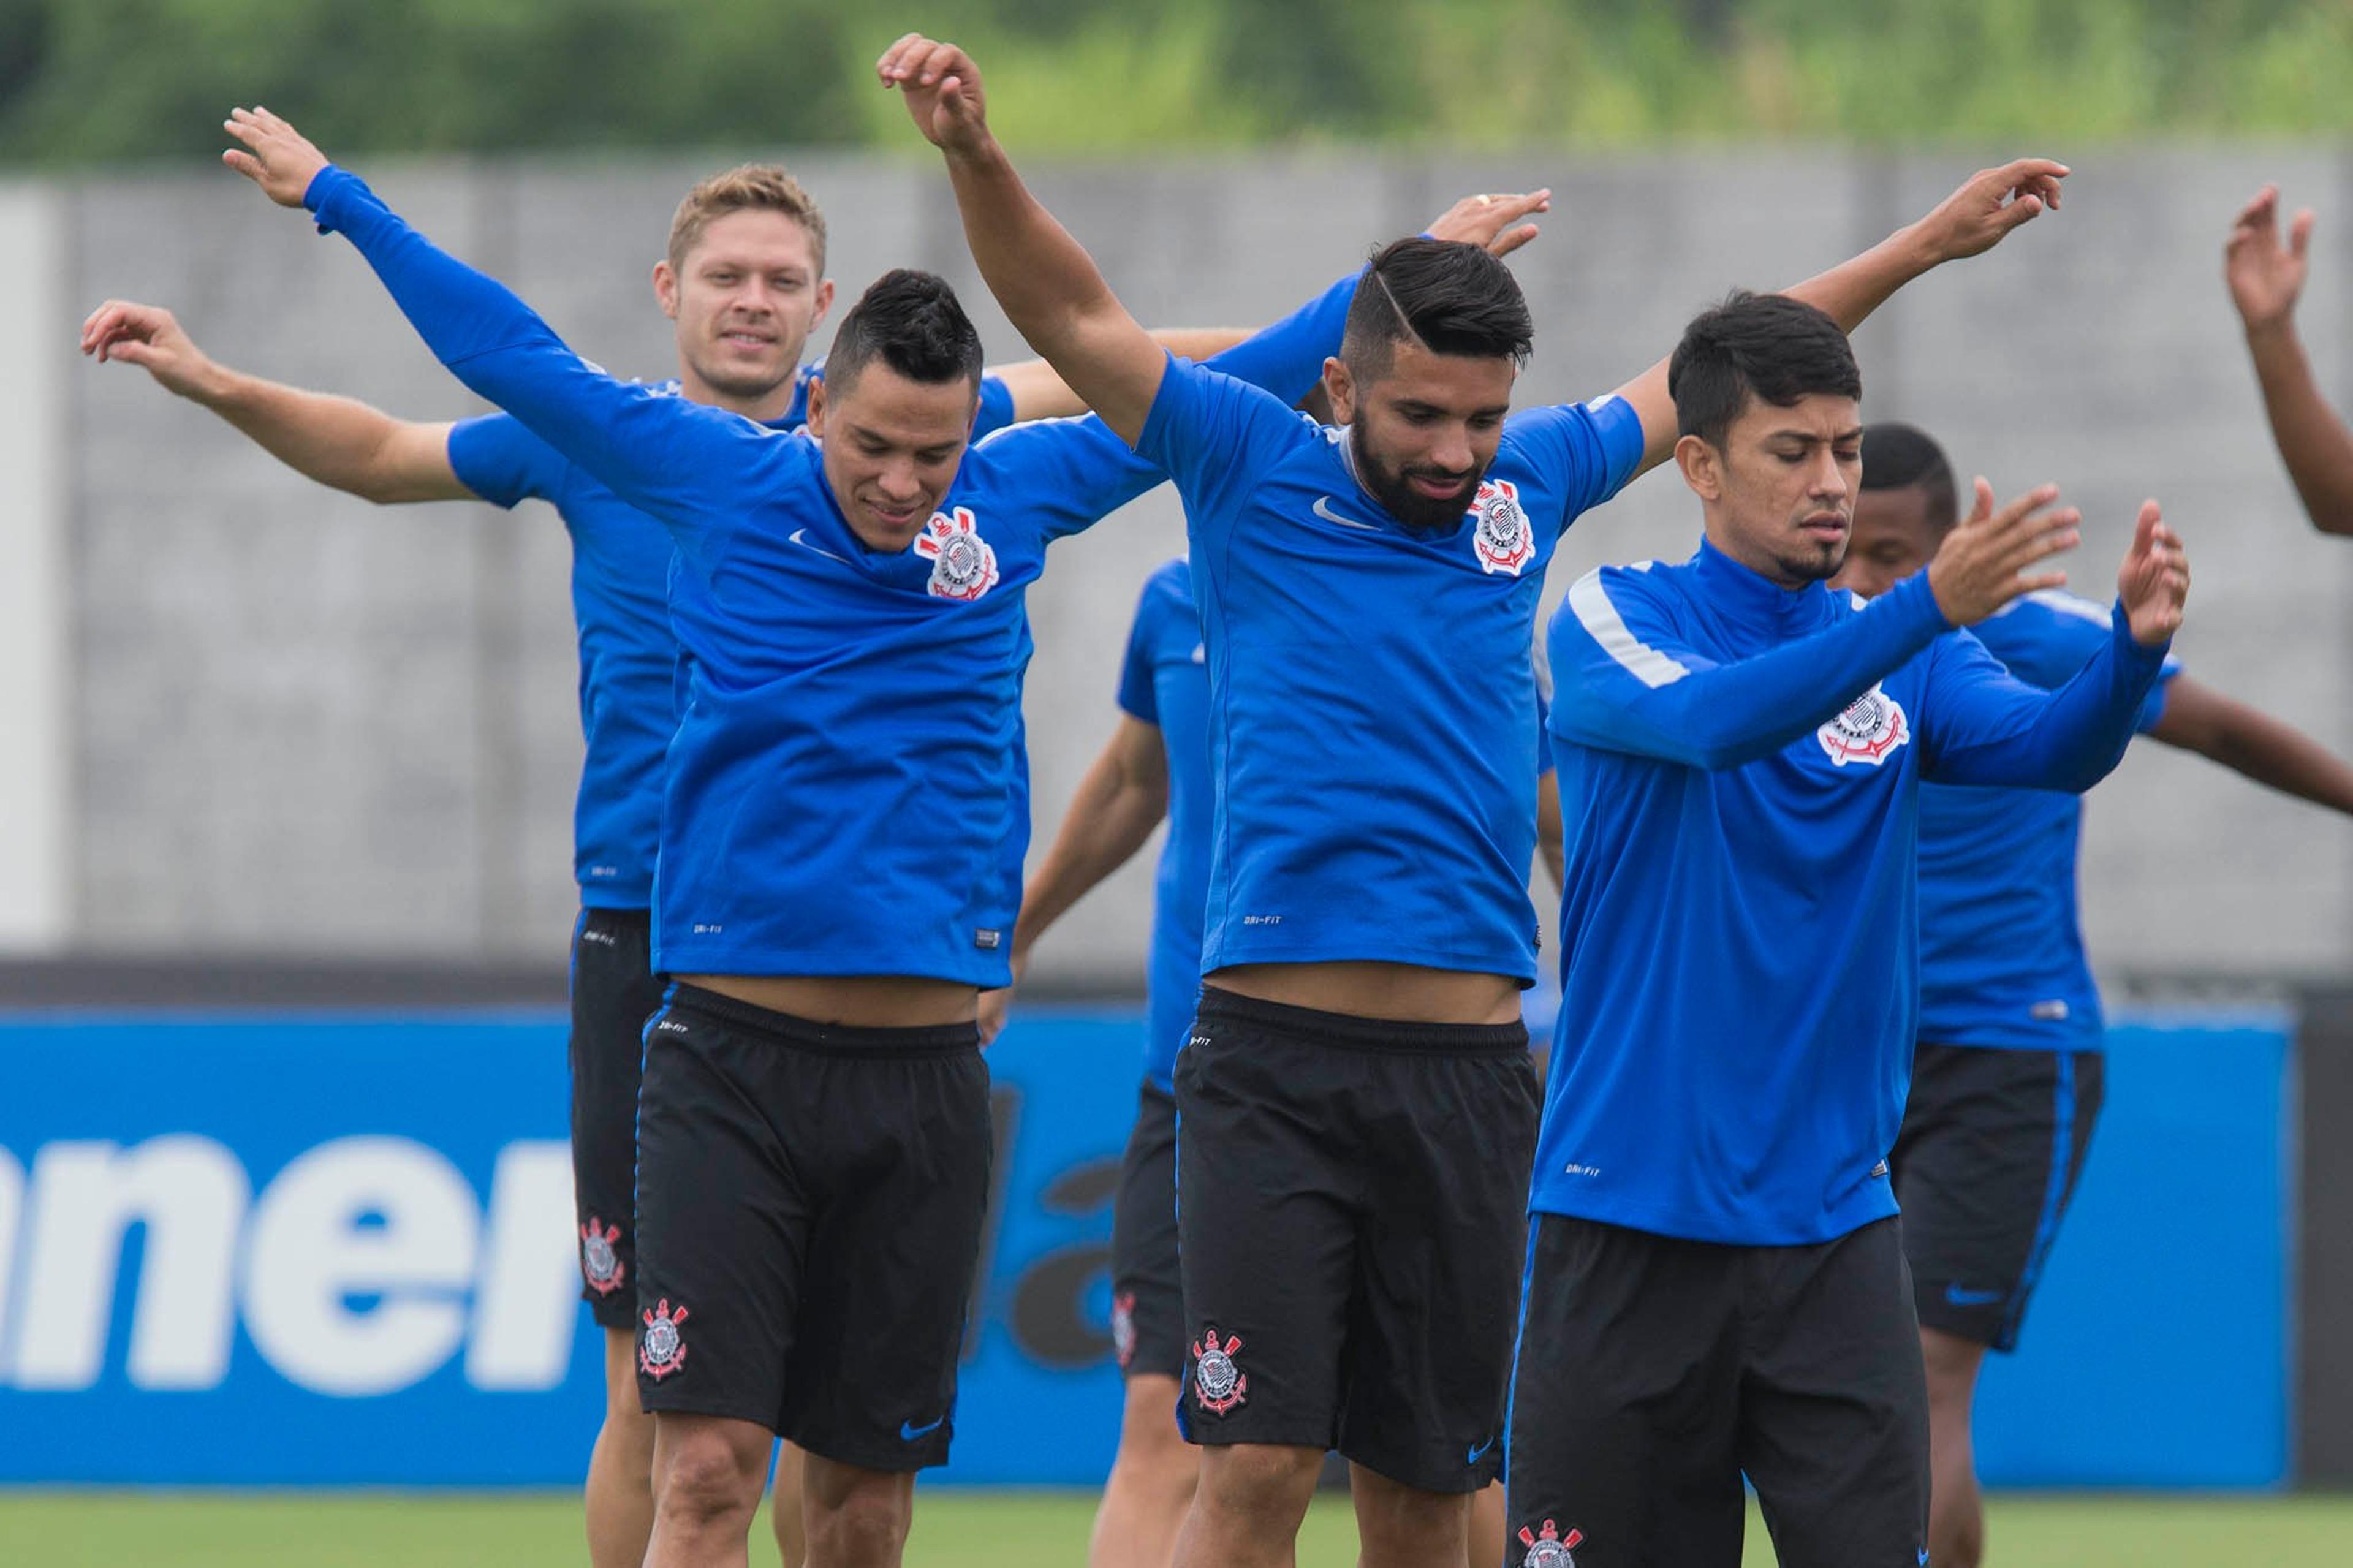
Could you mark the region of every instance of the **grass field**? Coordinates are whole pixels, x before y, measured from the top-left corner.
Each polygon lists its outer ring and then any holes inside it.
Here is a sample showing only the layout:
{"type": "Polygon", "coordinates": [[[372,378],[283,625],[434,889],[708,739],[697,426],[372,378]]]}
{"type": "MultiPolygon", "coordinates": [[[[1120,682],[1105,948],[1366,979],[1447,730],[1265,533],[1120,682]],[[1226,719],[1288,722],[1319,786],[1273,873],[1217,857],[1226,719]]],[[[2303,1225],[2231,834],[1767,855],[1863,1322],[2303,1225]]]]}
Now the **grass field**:
{"type": "MultiPolygon", "coordinates": [[[[0,1563],[57,1568],[112,1568],[130,1563],[183,1568],[406,1568],[409,1565],[483,1564],[490,1568],[553,1568],[583,1561],[576,1504],[567,1496],[474,1498],[448,1495],[210,1496],[90,1491],[57,1493],[0,1492],[0,1563]]],[[[1991,1563],[2000,1568],[2141,1568],[2158,1563],[2239,1563],[2271,1568],[2344,1568],[2353,1562],[2353,1497],[2239,1500],[2121,1496],[1998,1498],[1991,1510],[1991,1563]]],[[[907,1560],[912,1568],[1075,1568],[1082,1563],[1093,1499],[1072,1493],[987,1493],[937,1490],[923,1496],[907,1560]]],[[[1344,1500],[1319,1500],[1301,1543],[1301,1568],[1341,1568],[1354,1561],[1354,1526],[1344,1500]]],[[[1771,1564],[1769,1546],[1753,1513],[1749,1564],[1771,1564]]],[[[775,1563],[755,1545],[753,1563],[775,1563]]]]}

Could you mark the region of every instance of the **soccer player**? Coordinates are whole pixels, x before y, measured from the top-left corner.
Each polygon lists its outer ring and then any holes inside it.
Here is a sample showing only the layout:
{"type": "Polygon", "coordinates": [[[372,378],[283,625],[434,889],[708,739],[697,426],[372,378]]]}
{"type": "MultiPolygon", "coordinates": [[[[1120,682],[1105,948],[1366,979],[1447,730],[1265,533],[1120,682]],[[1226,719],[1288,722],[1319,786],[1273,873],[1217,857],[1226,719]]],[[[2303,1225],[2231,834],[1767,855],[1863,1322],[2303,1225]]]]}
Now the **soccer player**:
{"type": "MultiPolygon", "coordinates": [[[[740,1561],[773,1430],[804,1448],[809,1560],[829,1565],[897,1563],[911,1514],[913,1471],[946,1458],[956,1364],[988,1184],[990,1123],[975,1017],[977,989],[1003,985],[1028,819],[1018,688],[1031,647],[1022,595],[1050,544],[1147,489],[1158,478],[1093,417],[1013,428],[967,448],[980,377],[978,336],[943,281],[895,271],[871,287],[841,324],[803,436],[612,380],[572,353],[512,292],[438,250],[274,114],[237,110],[227,161],[281,205],[302,206],[355,244],[445,366],[668,529],[678,547],[670,594],[686,696],[666,768],[652,964],[677,978],[648,1034],[639,1102],[639,1392],[657,1420],[652,1564],[740,1561]]],[[[1215,363],[1302,394],[1338,333],[1354,277],[1215,363]]]]}
{"type": "MultiPolygon", "coordinates": [[[[1670,428],[1663,366],[1589,404],[1506,414],[1534,328],[1509,270],[1471,247],[1400,240],[1368,265],[1325,385],[1343,430],[1303,424],[1283,403],[1169,358],[1141,334],[1085,253],[1027,192],[987,126],[983,84],[964,51],[911,34],[878,67],[944,154],[979,270],[1016,327],[1113,428],[1172,474],[1186,502],[1210,680],[1215,820],[1200,1009],[1177,1066],[1181,1253],[1189,1360],[1181,1410],[1205,1454],[1176,1560],[1191,1568],[1287,1563],[1327,1447],[1347,1455],[1366,1564],[1452,1563],[1464,1553],[1465,1499],[1494,1477],[1537,1097],[1518,996],[1535,977],[1535,918],[1526,889],[1535,823],[1532,624],[1544,569],[1565,526],[1664,453],[1670,428]]],[[[1800,289],[1850,325],[1920,271],[1985,248],[2042,209],[2064,169],[2034,160],[1980,174],[1924,221],[1800,289]]]]}
{"type": "MultiPolygon", "coordinates": [[[[1010,965],[1018,986],[1034,944],[1056,921],[1135,853],[1165,818],[1169,827],[1156,866],[1147,990],[1147,1032],[1137,1113],[1124,1157],[1113,1229],[1113,1342],[1126,1388],[1119,1445],[1094,1528],[1089,1560],[1093,1568],[1166,1568],[1198,1476],[1199,1463],[1173,1420],[1187,1351],[1177,1243],[1174,1069],[1197,1009],[1213,813],[1206,651],[1187,559],[1166,562],[1145,584],[1132,624],[1116,696],[1120,715],[1112,736],[1082,780],[1052,844],[1026,889],[1013,942],[1010,965]]],[[[1538,735],[1541,851],[1557,880],[1560,828],[1548,744],[1538,735]]],[[[1008,990],[983,997],[982,1033],[994,1036],[1011,997],[1008,990]]],[[[1485,1568],[1502,1557],[1501,1498],[1494,1500],[1493,1552],[1472,1552],[1471,1568],[1485,1568]]]]}
{"type": "MultiPolygon", "coordinates": [[[[612,1568],[641,1563],[651,1521],[652,1418],[639,1408],[635,1360],[637,1249],[633,1186],[641,1034],[660,996],[649,964],[649,929],[664,753],[674,727],[676,648],[664,593],[672,544],[664,528],[504,413],[449,424],[405,421],[353,400],[268,382],[208,359],[166,309],[110,300],[83,324],[83,353],[145,368],[163,387],[211,410],[300,474],[378,503],[481,500],[507,509],[533,497],[554,506],[575,544],[574,595],[586,752],[575,811],[575,870],[582,903],[572,951],[571,1121],[582,1291],[606,1337],[607,1406],[586,1479],[586,1518],[592,1563],[612,1568]]],[[[673,324],[679,373],[662,390],[785,430],[802,427],[819,369],[802,355],[833,300],[822,212],[795,179],[776,165],[746,164],[698,183],[681,202],[652,279],[655,300],[673,324]]],[[[1031,361],[983,377],[976,437],[1012,421],[1073,416],[1084,411],[1049,368],[1031,361]]],[[[787,1446],[780,1458],[775,1521],[786,1568],[801,1562],[798,1455],[787,1446]]],[[[1203,358],[1240,340],[1236,331],[1161,333],[1175,352],[1203,358]]]]}
{"type": "MultiPolygon", "coordinates": [[[[1986,1349],[2010,1352],[2075,1185],[2102,1103],[2103,1019],[2076,914],[2076,861],[2083,807],[2078,797],[2042,790],[1958,787],[1929,783],[1920,789],[1918,829],[1919,1011],[1910,1093],[1892,1163],[1926,1371],[1933,1477],[1927,1550],[1938,1568],[1975,1568],[1984,1555],[1984,1526],[1969,1433],[1973,1392],[1986,1349]]],[[[1850,546],[1834,586],[1876,599],[1926,565],[1959,518],[1954,474],[1938,444],[1912,426],[1884,422],[1866,426],[1850,546]]],[[[2353,815],[2353,769],[2306,735],[2182,674],[2169,659],[2137,718],[2139,733],[2207,756],[2263,784],[2353,815]]],[[[2031,594],[1975,627],[1975,635],[2011,673],[2041,688],[2063,686],[2110,638],[2108,609],[2057,592],[2031,594]]]]}
{"type": "Polygon", "coordinates": [[[2081,791],[2115,765],[2156,682],[2188,588],[2187,560],[2150,501],[2119,574],[2120,609],[2079,671],[2054,693],[2020,682],[1965,633],[2025,594],[2064,580],[2037,564],[2075,542],[2075,518],[2046,487],[1995,512],[1989,491],[1919,573],[1865,606],[1827,585],[1844,560],[1861,458],[1860,377],[1845,335],[1830,317],[1788,297],[1739,294],[1692,321],[1671,362],[1681,473],[1700,501],[1705,535],[1687,562],[1599,570],[1576,583],[1550,628],[1555,752],[1572,816],[1561,923],[1564,988],[1535,1180],[1508,1467],[1516,1563],[1706,1566],[1740,1561],[1746,1473],[1787,1568],[1927,1561],[1928,1428],[1918,1339],[1888,1178],[1912,1054],[1917,1000],[1914,845],[1919,781],[2081,791]]]}
{"type": "Polygon", "coordinates": [[[2317,384],[2295,329],[2294,311],[2309,272],[2309,244],[2316,216],[2306,208],[2293,216],[2284,245],[2279,230],[2279,191],[2266,184],[2237,216],[2224,253],[2226,283],[2240,315],[2274,440],[2312,524],[2326,534],[2353,535],[2353,430],[2331,409],[2317,384]]]}

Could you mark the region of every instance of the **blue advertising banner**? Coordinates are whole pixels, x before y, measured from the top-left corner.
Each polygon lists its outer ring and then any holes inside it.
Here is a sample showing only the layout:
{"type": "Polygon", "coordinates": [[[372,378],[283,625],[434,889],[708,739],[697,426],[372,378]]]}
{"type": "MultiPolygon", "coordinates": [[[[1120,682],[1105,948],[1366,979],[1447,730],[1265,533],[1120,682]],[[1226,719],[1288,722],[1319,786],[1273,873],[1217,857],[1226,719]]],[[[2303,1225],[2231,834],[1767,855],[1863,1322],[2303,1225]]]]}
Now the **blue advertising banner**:
{"type": "MultiPolygon", "coordinates": [[[[0,1484],[573,1485],[582,1474],[603,1401],[598,1335],[577,1298],[562,1019],[547,1016],[53,1016],[0,1021],[0,1484]]],[[[1978,1440],[1989,1479],[2042,1484],[2272,1485],[2285,1474],[2284,1024],[2117,1030],[2106,1120],[2019,1357],[1989,1367],[1978,1440]]],[[[1122,1011],[1027,1014],[988,1054],[997,1086],[997,1184],[958,1407],[952,1482],[1092,1485],[1104,1474],[1116,1436],[1120,1384],[1109,1359],[1107,1261],[1117,1163],[1132,1119],[1142,1019],[1122,1011]]]]}

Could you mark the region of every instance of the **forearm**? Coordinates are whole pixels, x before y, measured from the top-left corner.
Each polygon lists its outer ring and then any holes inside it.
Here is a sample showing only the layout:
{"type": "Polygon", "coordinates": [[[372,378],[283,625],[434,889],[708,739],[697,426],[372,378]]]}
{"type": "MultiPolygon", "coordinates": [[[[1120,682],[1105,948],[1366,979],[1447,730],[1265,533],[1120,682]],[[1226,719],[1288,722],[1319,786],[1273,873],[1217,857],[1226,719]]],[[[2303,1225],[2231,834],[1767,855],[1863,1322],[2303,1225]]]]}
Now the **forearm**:
{"type": "Polygon", "coordinates": [[[2068,683],[2050,692],[2030,691],[1980,738],[1939,748],[1930,776],[1941,783],[2024,787],[2071,793],[2086,791],[2114,769],[2133,738],[2145,700],[2161,673],[2168,645],[2147,647],[2133,639],[2126,616],[2117,609],[2108,641],[2068,683]]]}
{"type": "MultiPolygon", "coordinates": [[[[1839,714],[1853,700],[1923,650],[1947,628],[1924,574],[1906,580],[1849,619],[1749,659],[1692,668],[1651,649],[1645,677],[1627,674],[1624,657],[1609,655],[1597,678],[1584,670],[1556,690],[1555,730],[1581,743],[1648,756],[1710,771],[1735,767],[1771,755],[1839,714]]],[[[1570,594],[1570,607],[1588,629],[1599,619],[1583,581],[1570,594]]]]}
{"type": "Polygon", "coordinates": [[[2320,531],[2353,535],[2353,433],[2326,401],[2290,319],[2249,329],[2247,339],[2274,441],[2312,522],[2320,531]]]}
{"type": "Polygon", "coordinates": [[[381,503],[453,499],[468,494],[442,461],[443,473],[405,472],[386,460],[404,430],[400,421],[355,399],[300,389],[214,365],[189,396],[232,426],[283,464],[311,480],[381,503]]]}
{"type": "Polygon", "coordinates": [[[1012,958],[1021,963],[1044,931],[1143,847],[1165,813],[1165,799],[1114,766],[1099,762],[1082,783],[1053,843],[1025,891],[1014,934],[1012,958]]]}
{"type": "Polygon", "coordinates": [[[2353,815],[2353,768],[2307,734],[2270,715],[2230,700],[2216,698],[2211,721],[2188,726],[2186,734],[2176,729],[2176,703],[2168,700],[2166,718],[2151,731],[2153,738],[2196,752],[2260,784],[2347,815],[2353,815]]]}
{"type": "Polygon", "coordinates": [[[1915,224],[1906,226],[1861,255],[1783,290],[1788,294],[1820,310],[1850,333],[1898,290],[1936,265],[1915,224]]]}

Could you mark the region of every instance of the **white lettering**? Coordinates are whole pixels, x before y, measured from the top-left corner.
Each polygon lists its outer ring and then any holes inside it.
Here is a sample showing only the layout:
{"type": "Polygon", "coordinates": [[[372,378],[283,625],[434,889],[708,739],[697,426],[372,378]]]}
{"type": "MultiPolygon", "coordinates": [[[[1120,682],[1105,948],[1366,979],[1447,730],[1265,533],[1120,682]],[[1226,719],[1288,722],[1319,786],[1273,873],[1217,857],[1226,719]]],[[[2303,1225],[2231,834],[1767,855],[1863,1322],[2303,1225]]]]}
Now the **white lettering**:
{"type": "Polygon", "coordinates": [[[354,1136],[322,1144],[291,1162],[268,1188],[253,1216],[242,1290],[248,1331],[265,1356],[287,1377],[319,1392],[345,1395],[380,1394],[406,1386],[433,1373],[455,1352],[466,1331],[466,1308],[460,1295],[473,1275],[480,1226],[479,1202],[462,1176],[441,1154],[406,1139],[354,1136]],[[355,1295],[380,1299],[355,1308],[355,1295]]]}
{"type": "Polygon", "coordinates": [[[210,1139],[184,1134],[156,1137],[130,1151],[107,1142],[58,1142],[40,1150],[31,1176],[24,1283],[17,1298],[9,1362],[12,1382],[22,1389],[63,1391],[90,1387],[101,1373],[125,1235],[133,1223],[145,1230],[127,1371],[134,1385],[151,1389],[206,1388],[218,1384],[227,1373],[234,1326],[231,1273],[237,1227],[250,1193],[244,1169],[228,1151],[210,1139]]]}
{"type": "MultiPolygon", "coordinates": [[[[493,1175],[488,1236],[465,1366],[469,1383],[486,1390],[535,1391],[554,1388],[563,1382],[570,1361],[580,1281],[569,1145],[562,1141],[511,1143],[501,1152],[493,1175]]],[[[622,1284],[633,1293],[634,1279],[622,1284]]]]}

